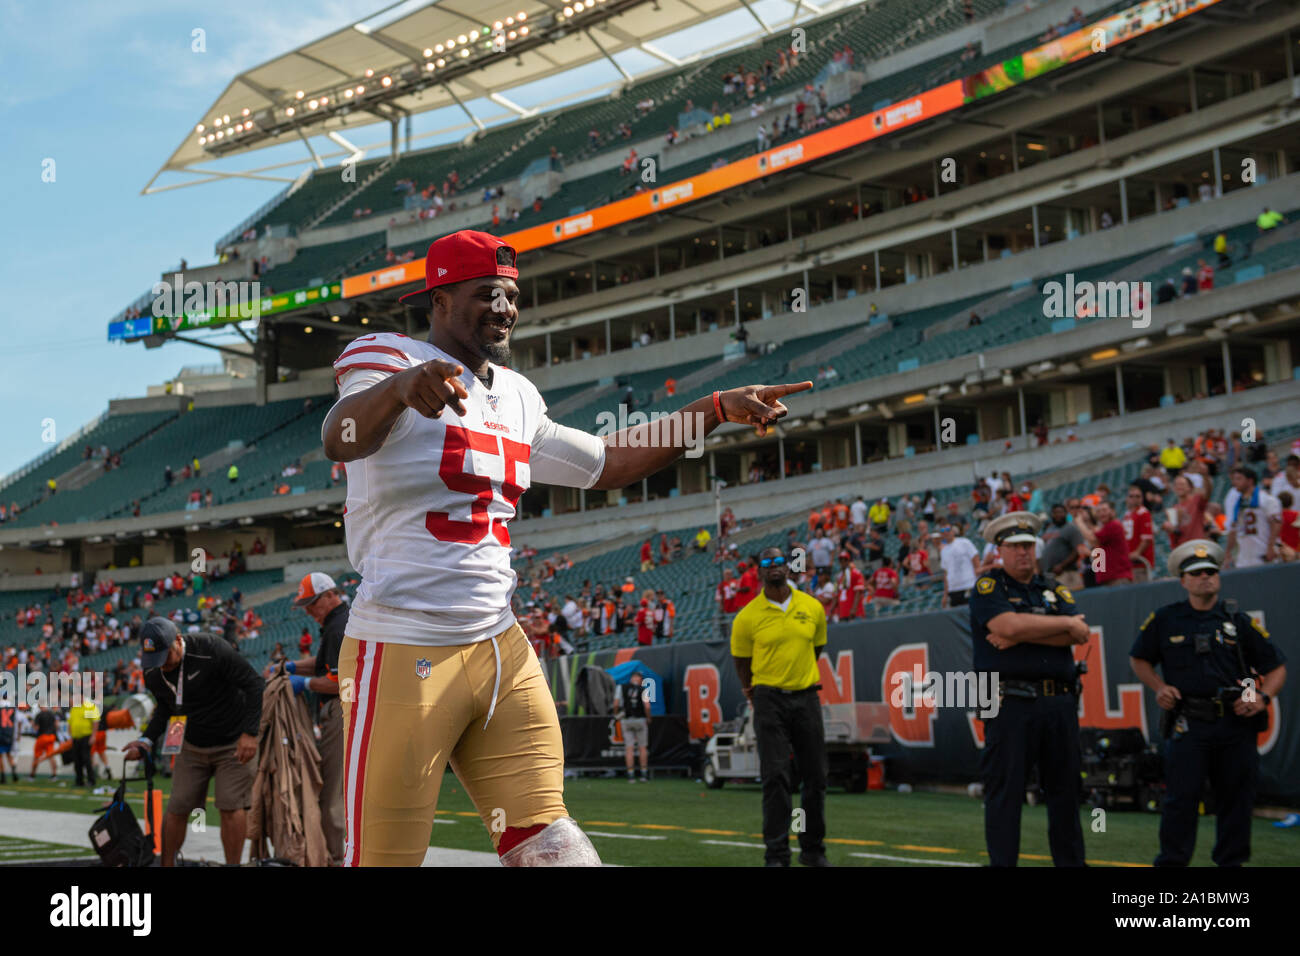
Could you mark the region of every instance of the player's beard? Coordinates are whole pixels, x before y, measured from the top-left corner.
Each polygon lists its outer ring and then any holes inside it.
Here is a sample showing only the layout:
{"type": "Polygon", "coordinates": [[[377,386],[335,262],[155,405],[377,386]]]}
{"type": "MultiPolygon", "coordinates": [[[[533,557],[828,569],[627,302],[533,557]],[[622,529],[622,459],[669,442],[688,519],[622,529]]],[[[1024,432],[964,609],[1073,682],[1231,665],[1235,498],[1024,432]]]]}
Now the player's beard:
{"type": "Polygon", "coordinates": [[[509,366],[511,358],[511,352],[508,340],[498,343],[494,342],[480,343],[480,353],[491,363],[502,366],[509,366]]]}
{"type": "Polygon", "coordinates": [[[481,325],[476,343],[480,355],[492,363],[497,365],[506,366],[510,364],[511,356],[509,335],[513,328],[507,330],[505,338],[499,342],[488,338],[494,331],[494,327],[490,322],[485,322],[481,325]]]}

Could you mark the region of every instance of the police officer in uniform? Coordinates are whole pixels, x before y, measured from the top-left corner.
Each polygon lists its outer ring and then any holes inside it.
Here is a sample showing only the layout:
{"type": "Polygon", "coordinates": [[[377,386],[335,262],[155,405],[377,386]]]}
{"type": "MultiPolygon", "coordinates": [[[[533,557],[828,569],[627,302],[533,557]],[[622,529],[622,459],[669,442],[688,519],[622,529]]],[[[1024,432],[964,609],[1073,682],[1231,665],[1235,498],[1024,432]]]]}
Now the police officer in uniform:
{"type": "Polygon", "coordinates": [[[975,672],[998,677],[999,710],[985,721],[985,740],[981,761],[985,806],[985,836],[991,867],[1014,866],[1018,861],[1021,813],[1029,771],[1036,764],[1046,797],[1050,851],[1056,866],[1084,866],[1084,846],[1079,814],[1081,760],[1077,712],[1080,685],[1071,646],[1088,642],[1090,632],[1068,589],[1035,572],[1035,548],[1042,519],[1025,512],[1013,512],[989,522],[982,535],[997,546],[1003,564],[978,578],[969,602],[975,672]]]}
{"type": "Polygon", "coordinates": [[[1269,639],[1269,634],[1230,601],[1219,600],[1224,551],[1210,540],[1196,539],[1174,548],[1168,560],[1169,571],[1178,577],[1189,598],[1160,608],[1145,620],[1131,651],[1131,665],[1136,676],[1153,691],[1162,710],[1161,732],[1165,739],[1165,793],[1156,866],[1186,866],[1192,857],[1196,837],[1198,805],[1206,777],[1210,780],[1217,814],[1217,836],[1212,858],[1219,866],[1238,866],[1249,860],[1251,821],[1258,776],[1257,733],[1267,728],[1267,705],[1285,683],[1284,656],[1269,639]],[[1154,671],[1159,664],[1164,680],[1154,671]]]}

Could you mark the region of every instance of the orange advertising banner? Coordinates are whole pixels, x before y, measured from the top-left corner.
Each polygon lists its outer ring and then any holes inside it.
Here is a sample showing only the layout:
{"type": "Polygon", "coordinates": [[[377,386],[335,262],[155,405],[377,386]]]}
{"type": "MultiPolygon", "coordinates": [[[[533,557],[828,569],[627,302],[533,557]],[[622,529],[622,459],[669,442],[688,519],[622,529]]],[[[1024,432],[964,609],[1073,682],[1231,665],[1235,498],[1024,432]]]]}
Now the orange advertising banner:
{"type": "Polygon", "coordinates": [[[692,177],[581,213],[501,237],[520,253],[603,229],[728,190],[778,172],[825,157],[960,107],[964,104],[962,82],[957,80],[866,115],[692,177]]]}
{"type": "MultiPolygon", "coordinates": [[[[843,123],[706,172],[579,213],[502,236],[519,253],[562,242],[683,205],[854,147],[951,111],[1107,49],[1216,4],[1222,0],[1144,0],[1138,4],[970,76],[955,80],[843,123]]],[[[343,279],[343,297],[347,299],[424,279],[423,259],[343,279]]]]}
{"type": "Polygon", "coordinates": [[[425,273],[425,260],[421,258],[407,263],[391,265],[381,269],[354,276],[343,279],[343,299],[351,298],[423,280],[425,273]]]}

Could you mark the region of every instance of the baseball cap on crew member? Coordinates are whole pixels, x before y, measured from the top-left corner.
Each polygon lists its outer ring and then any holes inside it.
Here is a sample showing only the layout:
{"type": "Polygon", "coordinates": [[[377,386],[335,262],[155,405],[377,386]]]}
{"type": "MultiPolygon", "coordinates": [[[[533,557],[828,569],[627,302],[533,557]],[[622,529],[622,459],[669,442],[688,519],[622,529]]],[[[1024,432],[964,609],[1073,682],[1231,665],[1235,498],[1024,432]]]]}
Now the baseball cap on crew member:
{"type": "Polygon", "coordinates": [[[1168,566],[1170,573],[1177,576],[1194,571],[1204,569],[1220,570],[1224,557],[1224,552],[1221,546],[1207,539],[1195,539],[1186,542],[1173,549],[1168,558],[1168,566]]]}
{"type": "Polygon", "coordinates": [[[1035,542],[1043,521],[1036,515],[1021,511],[1003,515],[988,523],[981,534],[986,540],[997,545],[1035,542]]]}
{"type": "Polygon", "coordinates": [[[430,293],[434,288],[474,278],[499,276],[514,279],[519,277],[516,259],[516,250],[499,238],[483,232],[471,230],[462,230],[435,240],[429,247],[426,258],[425,288],[400,296],[399,301],[404,301],[418,295],[430,293]]]}
{"type": "Polygon", "coordinates": [[[322,572],[311,572],[302,578],[293,606],[300,607],[310,604],[323,594],[336,589],[336,584],[330,576],[322,572]]]}
{"type": "Polygon", "coordinates": [[[171,647],[179,634],[173,622],[164,617],[154,617],[145,622],[140,631],[141,646],[140,667],[145,670],[159,667],[166,661],[171,647]]]}

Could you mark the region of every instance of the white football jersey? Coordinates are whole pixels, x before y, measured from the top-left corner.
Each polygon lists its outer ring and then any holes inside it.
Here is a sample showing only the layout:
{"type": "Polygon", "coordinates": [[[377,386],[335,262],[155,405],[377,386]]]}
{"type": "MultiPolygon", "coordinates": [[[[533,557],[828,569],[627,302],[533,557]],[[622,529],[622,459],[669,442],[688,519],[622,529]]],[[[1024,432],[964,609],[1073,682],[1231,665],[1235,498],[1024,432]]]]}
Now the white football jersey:
{"type": "MultiPolygon", "coordinates": [[[[1258,488],[1258,506],[1252,507],[1238,495],[1238,502],[1225,501],[1225,505],[1230,504],[1236,508],[1236,519],[1232,529],[1236,532],[1237,553],[1234,563],[1235,567],[1251,567],[1266,563],[1267,546],[1272,532],[1272,521],[1281,519],[1281,505],[1274,496],[1258,488]]],[[[1233,516],[1230,510],[1227,515],[1233,516]]]]}
{"type": "MultiPolygon", "coordinates": [[[[501,633],[515,621],[510,602],[516,583],[508,525],[532,480],[587,489],[596,483],[604,467],[605,445],[598,437],[552,423],[538,390],[519,373],[493,364],[490,388],[467,370],[459,377],[468,394],[463,418],[448,406],[433,420],[407,408],[399,417],[383,445],[373,454],[349,463],[344,521],[349,560],[363,578],[349,616],[348,634],[358,639],[410,644],[451,645],[474,643],[501,633]]],[[[341,399],[369,388],[393,374],[438,358],[463,365],[431,344],[392,332],[354,339],[335,364],[341,399]]]]}

